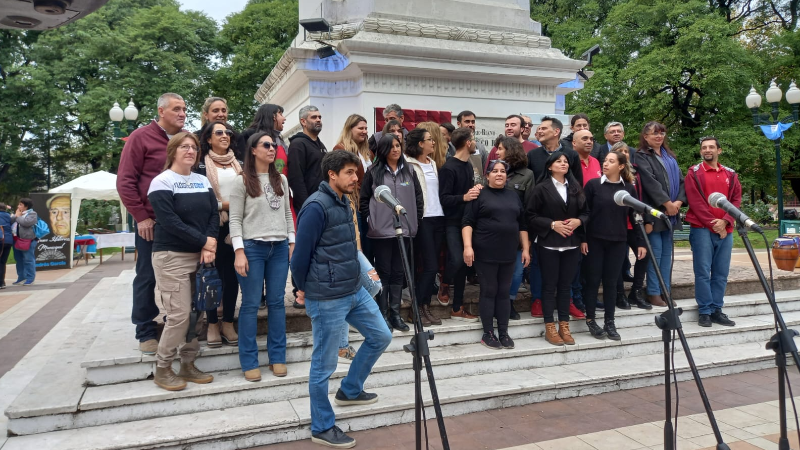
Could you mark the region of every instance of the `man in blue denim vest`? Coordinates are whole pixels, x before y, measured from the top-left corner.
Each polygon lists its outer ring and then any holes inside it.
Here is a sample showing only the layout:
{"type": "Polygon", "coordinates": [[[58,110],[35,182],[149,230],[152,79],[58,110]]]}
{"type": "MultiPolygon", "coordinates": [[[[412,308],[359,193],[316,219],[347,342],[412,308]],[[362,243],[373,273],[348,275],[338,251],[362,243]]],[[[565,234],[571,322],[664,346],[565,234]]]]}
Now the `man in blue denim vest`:
{"type": "Polygon", "coordinates": [[[377,403],[377,394],[363,392],[363,385],[374,364],[392,340],[391,332],[387,328],[377,305],[361,284],[356,234],[348,197],[356,188],[359,159],[355,154],[345,151],[328,152],[322,159],[321,166],[324,178],[317,191],[307,199],[297,217],[296,247],[291,260],[291,270],[298,289],[306,294],[306,313],[312,322],[313,348],[309,378],[312,442],[336,448],[353,448],[357,443],[335,425],[335,415],[328,399],[328,380],[337,367],[339,341],[345,321],[355,327],[365,338],[335,396],[335,402],[340,406],[377,403]]]}

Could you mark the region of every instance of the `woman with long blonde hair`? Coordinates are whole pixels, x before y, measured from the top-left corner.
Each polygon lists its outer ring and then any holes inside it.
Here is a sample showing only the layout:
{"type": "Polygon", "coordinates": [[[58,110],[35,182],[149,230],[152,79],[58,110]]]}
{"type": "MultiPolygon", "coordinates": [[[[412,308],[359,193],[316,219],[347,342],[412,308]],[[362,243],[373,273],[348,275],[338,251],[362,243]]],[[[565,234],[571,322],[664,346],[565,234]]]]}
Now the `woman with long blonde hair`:
{"type": "Polygon", "coordinates": [[[435,161],[437,167],[442,167],[446,158],[448,148],[448,144],[441,132],[440,125],[435,122],[429,121],[417,124],[417,128],[422,128],[429,132],[434,142],[434,151],[429,157],[435,161]]]}

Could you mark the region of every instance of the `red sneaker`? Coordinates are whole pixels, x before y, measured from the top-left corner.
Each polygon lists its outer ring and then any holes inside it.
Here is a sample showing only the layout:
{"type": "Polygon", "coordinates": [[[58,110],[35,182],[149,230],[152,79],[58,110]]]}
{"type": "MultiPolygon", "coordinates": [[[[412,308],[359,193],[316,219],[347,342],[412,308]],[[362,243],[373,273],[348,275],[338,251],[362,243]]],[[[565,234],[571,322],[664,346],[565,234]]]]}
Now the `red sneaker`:
{"type": "Polygon", "coordinates": [[[575,305],[571,302],[569,306],[569,314],[572,318],[577,319],[585,319],[585,315],[581,310],[574,306],[575,305]]]}
{"type": "Polygon", "coordinates": [[[534,317],[543,317],[543,314],[542,303],[541,299],[535,299],[531,307],[531,315],[534,317]]]}

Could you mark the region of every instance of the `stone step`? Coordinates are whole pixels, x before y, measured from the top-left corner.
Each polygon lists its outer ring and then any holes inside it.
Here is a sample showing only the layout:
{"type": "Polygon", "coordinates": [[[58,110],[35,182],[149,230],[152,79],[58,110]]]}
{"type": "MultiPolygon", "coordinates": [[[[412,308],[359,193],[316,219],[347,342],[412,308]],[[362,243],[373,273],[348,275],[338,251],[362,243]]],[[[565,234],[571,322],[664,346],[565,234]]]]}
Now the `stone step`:
{"type": "MultiPolygon", "coordinates": [[[[133,339],[133,326],[127,323],[127,316],[120,320],[109,320],[102,333],[103,339],[96,340],[80,365],[86,369],[86,384],[96,386],[148,379],[154,371],[155,357],[142,355],[133,339]]],[[[431,327],[436,338],[428,344],[432,347],[448,346],[474,343],[480,339],[481,323],[469,323],[445,318],[442,326],[431,327]]],[[[203,370],[212,371],[238,370],[240,366],[238,358],[238,346],[224,346],[217,348],[209,348],[203,345],[196,365],[203,370]]],[[[726,297],[726,313],[733,318],[755,315],[772,314],[764,293],[733,295],[726,297]]],[[[310,332],[288,333],[287,340],[287,363],[294,363],[311,360],[311,339],[310,332]]],[[[617,310],[616,325],[621,330],[655,324],[653,316],[666,310],[655,308],[651,311],[635,309],[627,311],[617,310]]],[[[510,334],[515,339],[543,336],[544,331],[543,319],[531,317],[529,312],[521,312],[522,320],[510,322],[510,334]]],[[[776,297],[783,312],[800,311],[800,290],[778,291],[776,297]]],[[[693,299],[677,300],[684,312],[681,319],[685,323],[697,321],[697,305],[693,299]]],[[[399,351],[411,339],[412,331],[403,333],[395,332],[393,341],[387,351],[399,351]]],[[[266,349],[266,336],[260,336],[258,340],[260,365],[269,364],[266,349]]],[[[350,333],[351,345],[357,348],[363,338],[359,333],[350,333]]],[[[584,321],[573,321],[571,325],[576,332],[586,331],[584,321]]]]}
{"type": "MultiPolygon", "coordinates": [[[[178,414],[189,414],[215,409],[225,409],[254,404],[289,401],[306,395],[310,362],[289,364],[289,376],[282,378],[273,377],[265,367],[262,381],[257,383],[247,382],[238,370],[214,372],[215,381],[206,385],[192,385],[184,391],[170,392],[160,389],[150,380],[87,388],[75,410],[67,412],[55,412],[51,410],[33,409],[27,400],[28,409],[22,409],[15,404],[5,412],[9,419],[8,429],[12,434],[22,435],[148,419],[178,414]]],[[[597,340],[584,331],[575,334],[576,346],[553,347],[538,336],[516,339],[516,349],[499,351],[488,349],[477,343],[431,348],[431,359],[438,380],[559,366],[596,361],[614,361],[624,358],[653,355],[663,352],[662,332],[652,324],[623,330],[623,341],[597,340]]],[[[700,327],[694,322],[684,323],[684,330],[692,350],[746,343],[764,344],[774,332],[771,314],[737,318],[737,327],[700,327]]],[[[367,390],[413,383],[412,359],[409,354],[397,349],[381,356],[366,384],[367,390]]],[[[788,326],[800,325],[800,310],[785,313],[788,326]]],[[[346,375],[349,366],[341,363],[331,378],[338,379],[346,375]]],[[[332,382],[331,393],[335,393],[338,383],[332,382]]]]}
{"type": "MultiPolygon", "coordinates": [[[[205,449],[235,449],[309,438],[310,406],[307,397],[226,408],[216,403],[213,395],[206,398],[214,410],[184,414],[174,412],[164,417],[128,422],[10,437],[2,450],[27,450],[35,448],[69,450],[111,450],[156,448],[205,449]]],[[[663,356],[659,354],[638,356],[623,356],[615,359],[614,365],[606,361],[577,362],[570,364],[437,379],[437,386],[444,417],[545,401],[655,385],[663,383],[663,356]]],[[[412,382],[370,389],[379,395],[379,402],[371,405],[344,407],[334,405],[338,426],[347,432],[368,429],[413,421],[414,394],[412,382]]],[[[773,352],[765,350],[763,342],[749,342],[693,349],[693,356],[704,378],[772,367],[774,362],[773,352]]],[[[686,361],[680,354],[675,359],[678,380],[692,379],[686,361]]],[[[428,418],[434,417],[428,386],[425,382],[422,389],[428,418]]],[[[434,366],[434,373],[439,376],[440,368],[434,366]]]]}

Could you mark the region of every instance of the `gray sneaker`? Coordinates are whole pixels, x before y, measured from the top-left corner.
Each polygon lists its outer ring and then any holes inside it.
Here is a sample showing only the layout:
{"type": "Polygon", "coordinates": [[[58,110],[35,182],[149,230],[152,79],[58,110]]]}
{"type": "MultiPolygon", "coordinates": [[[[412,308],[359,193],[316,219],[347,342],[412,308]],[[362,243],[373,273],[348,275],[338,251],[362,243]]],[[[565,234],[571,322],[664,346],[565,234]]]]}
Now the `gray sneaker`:
{"type": "Polygon", "coordinates": [[[335,448],[351,448],[356,446],[356,440],[348,436],[337,426],[335,426],[323,432],[312,435],[311,440],[314,443],[335,448]]]}

